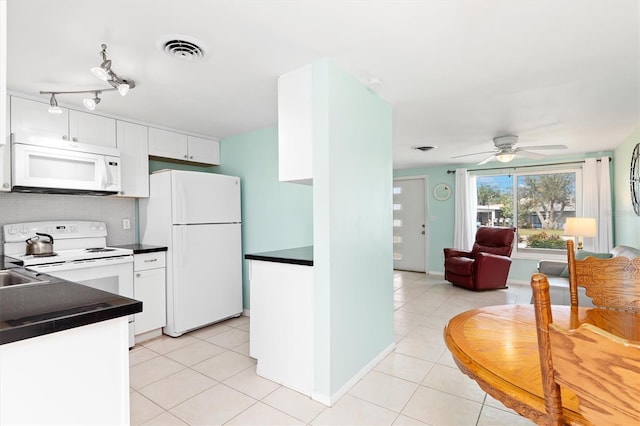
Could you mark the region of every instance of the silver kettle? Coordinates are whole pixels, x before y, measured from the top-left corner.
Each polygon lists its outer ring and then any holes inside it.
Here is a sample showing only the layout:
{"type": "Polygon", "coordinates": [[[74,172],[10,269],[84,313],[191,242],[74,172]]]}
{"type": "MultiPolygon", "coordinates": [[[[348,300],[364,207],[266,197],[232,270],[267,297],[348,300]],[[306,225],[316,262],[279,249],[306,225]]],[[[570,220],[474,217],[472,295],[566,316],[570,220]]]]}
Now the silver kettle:
{"type": "Polygon", "coordinates": [[[52,236],[48,234],[42,233],[36,233],[36,236],[30,238],[26,240],[26,255],[38,255],[53,254],[53,244],[54,240],[52,236]],[[46,237],[49,239],[48,241],[44,240],[39,237],[46,237]]]}

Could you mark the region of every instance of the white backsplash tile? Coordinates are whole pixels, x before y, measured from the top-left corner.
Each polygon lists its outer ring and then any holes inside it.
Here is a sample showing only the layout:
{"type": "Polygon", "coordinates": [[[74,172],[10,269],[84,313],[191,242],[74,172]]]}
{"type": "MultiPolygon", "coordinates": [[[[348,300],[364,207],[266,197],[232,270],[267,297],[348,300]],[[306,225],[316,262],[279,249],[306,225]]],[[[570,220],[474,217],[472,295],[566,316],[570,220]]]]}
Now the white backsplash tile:
{"type": "MultiPolygon", "coordinates": [[[[81,220],[102,221],[106,223],[108,232],[107,242],[109,245],[130,244],[135,243],[136,236],[135,231],[136,227],[135,204],[135,199],[92,196],[43,194],[11,193],[0,193],[0,225],[24,222],[54,220],[81,220]],[[131,222],[131,229],[122,230],[122,222],[123,218],[129,218],[131,222]]],[[[4,255],[3,248],[4,239],[3,232],[0,232],[0,255],[4,255]]]]}

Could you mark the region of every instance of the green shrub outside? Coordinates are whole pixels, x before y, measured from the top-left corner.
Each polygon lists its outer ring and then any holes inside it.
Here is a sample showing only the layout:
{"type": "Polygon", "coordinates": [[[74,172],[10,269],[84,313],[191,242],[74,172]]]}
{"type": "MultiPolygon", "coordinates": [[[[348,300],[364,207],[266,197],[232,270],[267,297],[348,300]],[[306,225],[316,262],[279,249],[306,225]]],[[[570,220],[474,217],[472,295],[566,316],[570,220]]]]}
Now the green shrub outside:
{"type": "Polygon", "coordinates": [[[559,235],[555,234],[549,234],[543,231],[542,232],[530,235],[527,237],[528,247],[533,248],[561,249],[566,249],[566,240],[562,239],[559,235]]]}

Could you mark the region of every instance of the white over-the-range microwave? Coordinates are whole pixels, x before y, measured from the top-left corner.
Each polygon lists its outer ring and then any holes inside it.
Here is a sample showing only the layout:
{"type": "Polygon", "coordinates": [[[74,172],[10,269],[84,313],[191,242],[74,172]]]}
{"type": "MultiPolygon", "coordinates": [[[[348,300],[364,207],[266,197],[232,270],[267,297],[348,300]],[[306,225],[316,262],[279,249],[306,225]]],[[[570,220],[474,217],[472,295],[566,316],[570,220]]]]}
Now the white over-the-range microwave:
{"type": "Polygon", "coordinates": [[[84,144],[70,141],[17,133],[11,133],[12,169],[12,191],[21,192],[102,195],[110,195],[119,193],[121,189],[121,177],[120,154],[118,149],[104,146],[84,144]]]}

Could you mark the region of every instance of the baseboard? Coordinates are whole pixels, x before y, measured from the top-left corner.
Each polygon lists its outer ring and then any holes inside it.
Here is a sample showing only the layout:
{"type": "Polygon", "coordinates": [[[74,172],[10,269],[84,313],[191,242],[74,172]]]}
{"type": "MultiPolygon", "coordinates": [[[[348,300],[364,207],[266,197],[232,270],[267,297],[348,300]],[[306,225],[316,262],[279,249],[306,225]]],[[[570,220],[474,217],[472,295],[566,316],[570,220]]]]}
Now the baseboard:
{"type": "Polygon", "coordinates": [[[139,334],[135,336],[135,343],[136,345],[162,335],[162,330],[163,329],[160,328],[139,334]]]}
{"type": "Polygon", "coordinates": [[[317,401],[329,406],[334,404],[343,396],[363,377],[371,370],[390,353],[394,350],[396,344],[394,342],[382,351],[368,363],[355,375],[348,381],[336,392],[329,396],[329,395],[313,392],[312,398],[317,401]]]}
{"type": "Polygon", "coordinates": [[[242,316],[250,317],[250,310],[248,309],[243,309],[242,316]]]}
{"type": "MultiPolygon", "coordinates": [[[[524,280],[508,280],[507,285],[512,284],[526,285],[530,285],[530,281],[524,280]]],[[[444,277],[444,272],[442,271],[428,271],[427,275],[434,276],[439,276],[444,277]]]]}

